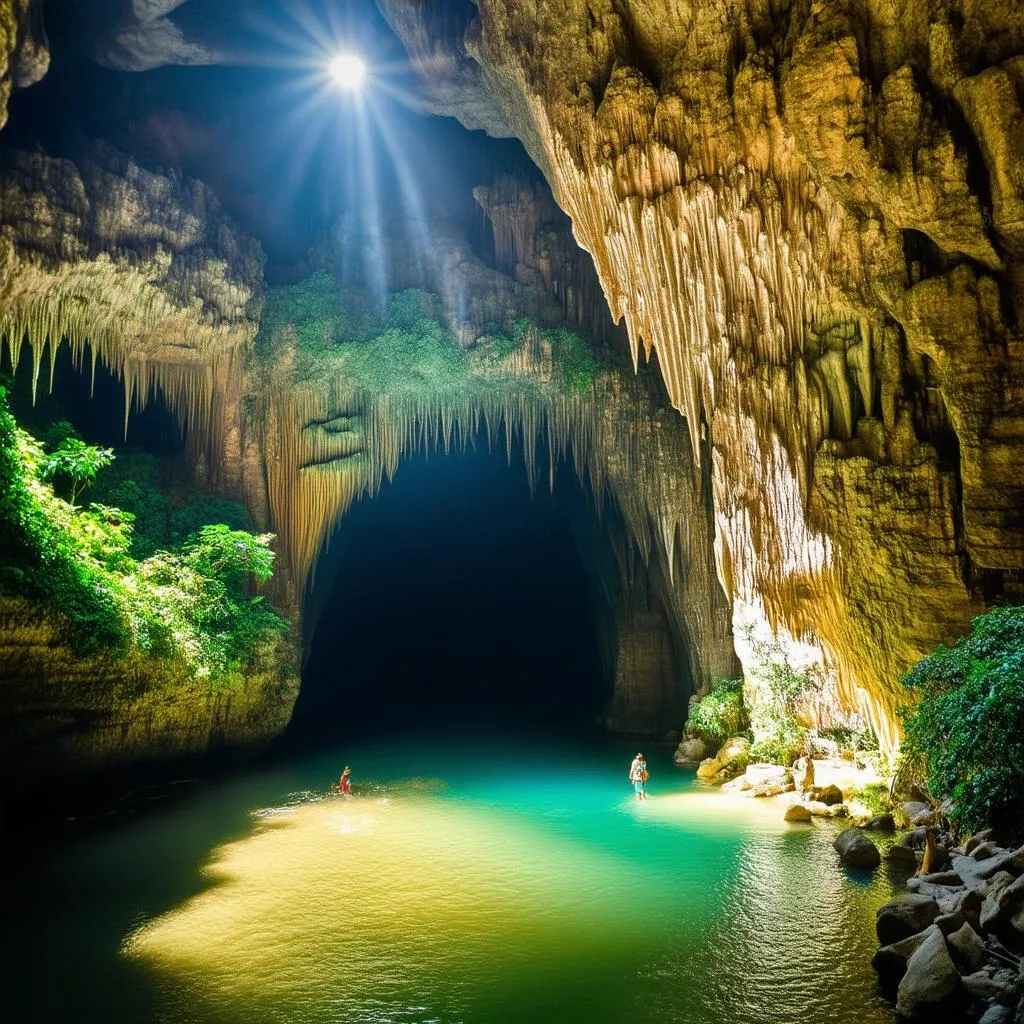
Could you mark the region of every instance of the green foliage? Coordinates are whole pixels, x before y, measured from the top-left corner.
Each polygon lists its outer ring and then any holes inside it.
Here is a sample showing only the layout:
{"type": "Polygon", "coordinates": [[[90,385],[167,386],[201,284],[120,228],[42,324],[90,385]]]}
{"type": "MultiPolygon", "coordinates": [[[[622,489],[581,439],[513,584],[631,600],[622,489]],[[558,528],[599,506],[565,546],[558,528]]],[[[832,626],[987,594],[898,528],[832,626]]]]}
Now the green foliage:
{"type": "Polygon", "coordinates": [[[751,629],[745,635],[753,655],[754,666],[752,670],[758,697],[750,712],[752,738],[751,757],[782,764],[791,764],[806,748],[809,731],[797,722],[797,712],[802,701],[823,690],[824,680],[821,671],[815,664],[796,668],[790,660],[789,653],[779,638],[763,639],[756,637],[751,629]]]}
{"type": "Polygon", "coordinates": [[[70,504],[75,506],[80,495],[92,482],[100,470],[111,463],[114,458],[113,449],[90,446],[77,437],[66,436],[60,442],[56,449],[44,459],[40,468],[40,478],[44,480],[63,479],[70,483],[70,504]]]}
{"type": "Polygon", "coordinates": [[[903,680],[919,699],[915,706],[904,711],[905,756],[923,761],[932,794],[952,802],[954,823],[971,831],[987,825],[1018,830],[1024,817],[1024,606],[995,608],[974,620],[971,634],[949,648],[942,645],[912,668],[903,680]]]}
{"type": "Polygon", "coordinates": [[[882,782],[872,782],[858,788],[853,793],[853,799],[862,804],[873,816],[889,812],[892,806],[889,797],[889,788],[887,784],[882,782]]]}
{"type": "Polygon", "coordinates": [[[751,728],[754,736],[750,750],[751,760],[786,765],[791,765],[805,750],[807,739],[807,730],[796,722],[791,716],[777,713],[774,709],[758,706],[751,713],[751,728]]]}
{"type": "Polygon", "coordinates": [[[592,389],[601,369],[590,346],[581,335],[565,327],[542,330],[543,335],[551,340],[554,363],[563,389],[568,392],[582,393],[592,389]]]}
{"type": "MultiPolygon", "coordinates": [[[[327,371],[347,379],[356,388],[373,395],[407,395],[425,400],[463,398],[502,386],[508,387],[513,376],[500,376],[500,364],[524,344],[530,330],[536,330],[551,342],[555,369],[555,387],[563,393],[584,392],[593,386],[600,368],[591,348],[580,335],[564,327],[540,328],[530,319],[517,320],[511,338],[497,324],[489,323],[486,332],[471,349],[463,349],[437,315],[438,300],[427,292],[411,289],[389,295],[383,305],[369,303],[363,295],[349,290],[342,295],[330,273],[320,270],[300,282],[271,290],[257,346],[261,359],[274,363],[280,345],[294,345],[293,373],[298,381],[321,380],[327,371]]],[[[518,376],[516,387],[537,385],[518,376]]]]}
{"type": "Polygon", "coordinates": [[[191,535],[212,524],[223,524],[234,530],[244,530],[250,522],[244,506],[236,502],[211,496],[201,491],[191,491],[182,503],[170,512],[168,539],[172,545],[182,544],[191,535]]]}
{"type": "Polygon", "coordinates": [[[6,404],[6,389],[0,386],[0,592],[46,601],[61,609],[76,628],[76,638],[82,651],[123,646],[119,607],[95,561],[72,530],[74,508],[54,495],[52,489],[39,479],[46,456],[41,445],[18,427],[6,404]]]}
{"type": "Polygon", "coordinates": [[[717,747],[727,739],[744,731],[747,725],[746,712],[743,701],[742,680],[714,678],[709,693],[701,698],[691,701],[687,727],[696,732],[704,739],[717,747]]]}
{"type": "MultiPolygon", "coordinates": [[[[61,428],[51,455],[18,425],[7,409],[5,391],[0,387],[0,593],[49,602],[69,622],[76,649],[83,654],[105,649],[123,653],[132,648],[182,659],[192,672],[216,684],[222,671],[240,667],[288,626],[263,601],[246,594],[250,579],[266,581],[273,571],[270,535],[256,536],[223,524],[202,526],[177,550],[157,550],[141,561],[132,556],[136,513],[96,501],[84,510],[58,496],[46,479],[63,473],[73,480],[88,480],[114,457],[103,450],[92,449],[61,428]]],[[[116,486],[127,496],[152,490],[152,483],[121,479],[116,486]]]]}
{"type": "Polygon", "coordinates": [[[118,450],[115,460],[97,479],[90,491],[93,505],[100,503],[118,509],[134,518],[130,552],[135,559],[144,559],[168,544],[168,518],[170,503],[168,496],[159,488],[159,461],[151,454],[134,449],[118,450]]]}

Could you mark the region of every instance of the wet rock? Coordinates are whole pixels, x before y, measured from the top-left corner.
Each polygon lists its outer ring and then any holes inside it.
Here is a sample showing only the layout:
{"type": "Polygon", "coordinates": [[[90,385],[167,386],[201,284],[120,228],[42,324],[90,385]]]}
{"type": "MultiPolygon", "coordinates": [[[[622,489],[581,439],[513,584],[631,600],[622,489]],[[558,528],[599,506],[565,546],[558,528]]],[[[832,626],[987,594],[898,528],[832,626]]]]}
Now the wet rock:
{"type": "Polygon", "coordinates": [[[979,1020],[977,1024],[1013,1024],[1013,1012],[1007,1007],[998,1004],[994,1004],[988,1008],[979,1020]]]}
{"type": "Polygon", "coordinates": [[[841,861],[844,865],[861,868],[872,869],[880,865],[881,857],[878,847],[857,828],[849,828],[840,833],[832,844],[839,854],[841,861]]]}
{"type": "Polygon", "coordinates": [[[707,748],[703,740],[698,737],[684,737],[678,746],[674,754],[674,761],[676,765],[698,764],[707,757],[707,748]]]}
{"type": "Polygon", "coordinates": [[[928,929],[922,942],[907,961],[907,969],[899,985],[896,1010],[899,1015],[912,1018],[927,1016],[934,1021],[936,1012],[949,1007],[955,1001],[960,989],[960,977],[947,948],[945,939],[939,929],[933,926],[928,929]]]}
{"type": "Polygon", "coordinates": [[[895,832],[895,822],[892,814],[887,814],[875,815],[864,824],[863,829],[887,832],[895,832]]]}
{"type": "Polygon", "coordinates": [[[911,956],[923,942],[927,933],[923,931],[899,941],[882,947],[876,952],[872,960],[872,965],[877,973],[882,984],[890,988],[896,986],[906,971],[908,961],[911,956]]]}
{"type": "Polygon", "coordinates": [[[1016,975],[1011,971],[997,971],[993,977],[983,971],[978,971],[963,977],[963,987],[972,997],[981,1001],[994,1001],[1007,1006],[1011,1006],[1015,1004],[1019,996],[1016,975]]]}
{"type": "Polygon", "coordinates": [[[986,960],[987,952],[983,942],[975,930],[965,922],[959,929],[950,933],[946,936],[947,946],[953,960],[959,971],[964,974],[968,974],[978,971],[986,960]]]}
{"type": "Polygon", "coordinates": [[[908,847],[900,845],[895,845],[886,850],[885,859],[895,864],[905,865],[909,867],[916,867],[917,863],[917,855],[914,850],[908,847]]]}
{"type": "Polygon", "coordinates": [[[989,880],[980,912],[980,923],[983,930],[994,930],[1000,923],[1004,916],[1004,905],[1003,898],[1004,894],[1015,882],[1014,876],[1006,871],[1000,871],[989,880]]]}
{"type": "Polygon", "coordinates": [[[939,908],[935,900],[927,896],[909,894],[880,908],[876,915],[876,933],[881,945],[889,945],[924,931],[939,915],[939,908]]]}
{"type": "Polygon", "coordinates": [[[786,809],[784,816],[784,820],[788,822],[809,822],[813,819],[810,810],[806,807],[800,804],[795,804],[786,809]]]}
{"type": "Polygon", "coordinates": [[[901,804],[901,808],[907,820],[911,821],[917,816],[926,812],[931,812],[932,808],[929,804],[921,801],[906,801],[901,804]]]}
{"type": "Polygon", "coordinates": [[[993,829],[989,828],[983,830],[970,838],[966,843],[964,847],[964,854],[970,855],[975,848],[991,839],[993,833],[993,829]]]}
{"type": "Polygon", "coordinates": [[[697,776],[706,781],[710,781],[721,772],[723,765],[717,758],[707,758],[701,761],[697,769],[697,776]]]}

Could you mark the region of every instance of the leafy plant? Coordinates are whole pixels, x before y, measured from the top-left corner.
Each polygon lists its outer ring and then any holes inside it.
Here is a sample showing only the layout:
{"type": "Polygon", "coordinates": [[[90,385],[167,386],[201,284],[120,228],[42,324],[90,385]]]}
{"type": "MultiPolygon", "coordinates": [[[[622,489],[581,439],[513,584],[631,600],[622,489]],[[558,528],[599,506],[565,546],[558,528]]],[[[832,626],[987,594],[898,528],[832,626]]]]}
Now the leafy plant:
{"type": "Polygon", "coordinates": [[[797,716],[801,703],[823,690],[824,679],[820,669],[814,664],[801,667],[793,666],[787,648],[777,636],[767,639],[758,638],[750,628],[745,636],[753,655],[754,667],[751,673],[755,681],[757,699],[750,710],[750,724],[753,737],[751,755],[759,759],[788,765],[805,750],[809,731],[797,721],[797,716]]]}
{"type": "Polygon", "coordinates": [[[67,436],[61,440],[56,450],[45,458],[40,468],[40,475],[43,480],[50,480],[55,478],[64,478],[70,482],[70,504],[76,507],[78,497],[92,482],[100,470],[111,463],[114,458],[113,450],[89,445],[77,437],[67,436]]]}
{"type": "Polygon", "coordinates": [[[747,727],[746,712],[743,701],[742,679],[730,679],[714,678],[708,693],[702,697],[691,701],[687,723],[688,728],[698,733],[702,738],[719,747],[725,740],[742,732],[747,727]]]}
{"type": "MultiPolygon", "coordinates": [[[[179,659],[195,674],[218,686],[225,671],[241,667],[278,637],[288,624],[248,590],[250,580],[266,581],[274,571],[270,535],[257,536],[226,524],[202,525],[178,550],[157,550],[141,561],[132,556],[136,513],[96,501],[83,510],[75,502],[82,488],[72,487],[72,502],[56,495],[48,479],[61,473],[80,483],[94,477],[114,456],[109,450],[93,449],[64,431],[51,455],[17,424],[6,407],[6,394],[0,386],[0,592],[50,603],[70,624],[72,643],[81,654],[103,649],[124,653],[132,648],[179,659]]],[[[122,479],[119,484],[126,494],[148,492],[153,486],[122,479]]]]}
{"type": "Polygon", "coordinates": [[[882,782],[872,782],[857,788],[852,795],[854,800],[858,801],[873,815],[879,815],[891,811],[891,802],[889,798],[889,788],[887,784],[882,782]]]}
{"type": "Polygon", "coordinates": [[[903,712],[905,728],[905,756],[922,760],[932,794],[952,802],[952,820],[971,831],[987,824],[1019,831],[1024,815],[1024,606],[996,608],[974,619],[971,634],[950,647],[942,645],[912,668],[903,680],[919,700],[903,712]]]}

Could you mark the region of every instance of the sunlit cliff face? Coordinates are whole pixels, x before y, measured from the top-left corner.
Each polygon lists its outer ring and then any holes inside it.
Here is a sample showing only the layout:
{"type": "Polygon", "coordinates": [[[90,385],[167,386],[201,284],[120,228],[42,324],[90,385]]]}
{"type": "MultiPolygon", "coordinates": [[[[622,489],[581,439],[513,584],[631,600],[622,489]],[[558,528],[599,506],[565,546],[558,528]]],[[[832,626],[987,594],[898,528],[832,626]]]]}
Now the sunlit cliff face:
{"type": "MultiPolygon", "coordinates": [[[[1001,1],[957,3],[938,12],[930,3],[863,0],[841,4],[704,2],[519,4],[511,0],[481,0],[475,15],[463,6],[381,1],[431,89],[430,54],[449,52],[444,68],[474,66],[457,77],[461,91],[485,91],[502,127],[521,137],[594,260],[613,315],[627,324],[633,349],[655,350],[674,406],[711,438],[718,572],[735,605],[816,644],[837,672],[848,702],[866,706],[885,743],[895,741],[900,673],[938,640],[960,631],[980,605],[977,579],[1011,588],[1024,562],[1020,422],[1022,268],[1024,9],[1001,1]],[[438,8],[464,11],[463,30],[456,34],[438,8]]],[[[461,95],[447,107],[458,117],[469,102],[461,95]]],[[[438,102],[455,88],[450,74],[438,102]]]]}

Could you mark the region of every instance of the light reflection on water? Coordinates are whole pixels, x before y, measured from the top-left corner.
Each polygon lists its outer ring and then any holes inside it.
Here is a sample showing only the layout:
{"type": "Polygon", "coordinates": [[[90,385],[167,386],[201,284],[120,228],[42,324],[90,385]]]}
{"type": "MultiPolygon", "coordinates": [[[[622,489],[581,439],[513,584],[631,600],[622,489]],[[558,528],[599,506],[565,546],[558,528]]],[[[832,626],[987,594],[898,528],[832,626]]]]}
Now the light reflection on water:
{"type": "MultiPolygon", "coordinates": [[[[893,1018],[876,994],[871,968],[874,909],[890,895],[891,881],[883,871],[867,881],[847,876],[835,863],[832,825],[787,826],[778,807],[744,799],[728,802],[694,789],[688,777],[663,767],[651,800],[641,806],[627,797],[620,760],[492,751],[477,763],[471,756],[441,759],[442,778],[366,785],[355,799],[327,798],[301,787],[253,809],[247,833],[216,848],[203,866],[205,887],[124,929],[118,959],[143,983],[122,1006],[112,998],[105,1021],[251,1022],[377,1024],[531,1021],[677,1022],[681,1024],[878,1024],[893,1018]]],[[[124,835],[133,856],[167,842],[211,812],[197,803],[139,840],[124,835]]],[[[116,853],[118,842],[106,839],[105,856],[116,853]]],[[[406,753],[410,774],[423,764],[406,753]]],[[[401,768],[403,755],[393,754],[392,769],[401,768]]]]}

